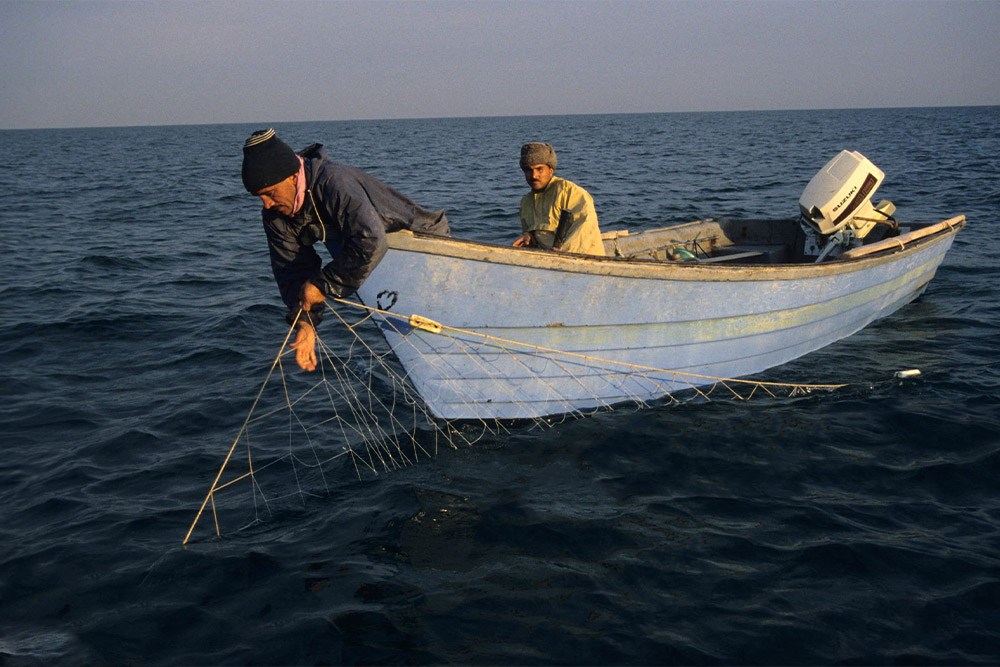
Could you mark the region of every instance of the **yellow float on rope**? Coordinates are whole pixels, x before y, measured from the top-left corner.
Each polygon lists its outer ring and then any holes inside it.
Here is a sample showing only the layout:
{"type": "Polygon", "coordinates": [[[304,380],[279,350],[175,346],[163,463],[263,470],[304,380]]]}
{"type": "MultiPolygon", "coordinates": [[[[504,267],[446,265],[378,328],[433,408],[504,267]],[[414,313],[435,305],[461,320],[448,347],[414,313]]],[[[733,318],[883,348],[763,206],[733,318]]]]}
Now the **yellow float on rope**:
{"type": "Polygon", "coordinates": [[[409,319],[409,323],[412,327],[436,334],[440,334],[442,331],[442,325],[439,323],[430,319],[416,314],[412,314],[409,319]]]}

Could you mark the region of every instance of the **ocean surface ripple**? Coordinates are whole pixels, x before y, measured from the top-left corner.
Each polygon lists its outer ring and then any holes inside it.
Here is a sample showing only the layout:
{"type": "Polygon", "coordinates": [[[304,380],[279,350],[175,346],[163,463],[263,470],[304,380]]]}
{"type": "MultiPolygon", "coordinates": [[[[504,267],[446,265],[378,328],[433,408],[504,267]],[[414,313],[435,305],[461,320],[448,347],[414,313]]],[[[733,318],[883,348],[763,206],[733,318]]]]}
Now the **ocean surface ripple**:
{"type": "MultiPolygon", "coordinates": [[[[516,162],[523,141],[549,140],[559,152],[559,173],[593,193],[603,229],[646,228],[712,216],[791,217],[801,190],[822,164],[844,147],[864,153],[887,174],[877,196],[893,200],[903,220],[934,221],[963,213],[970,221],[922,298],[854,336],[768,373],[767,379],[849,383],[844,390],[792,399],[664,405],[614,411],[538,429],[514,428],[369,480],[345,463],[328,481],[329,492],[292,503],[217,540],[206,523],[186,548],[180,544],[287,331],[255,205],[240,184],[241,144],[254,125],[0,131],[0,208],[9,250],[1,269],[0,353],[5,364],[0,417],[7,455],[0,472],[0,602],[0,664],[904,664],[991,665],[1000,663],[1000,317],[1000,246],[990,236],[1000,204],[1000,107],[578,116],[295,123],[276,126],[293,148],[324,142],[333,159],[361,167],[430,208],[446,208],[455,236],[509,244],[518,233],[517,201],[526,188],[516,162]],[[32,167],[43,150],[53,167],[41,174],[32,167]],[[919,367],[920,377],[900,380],[894,371],[919,367]]],[[[249,496],[238,512],[251,518],[262,515],[249,496]]]]}

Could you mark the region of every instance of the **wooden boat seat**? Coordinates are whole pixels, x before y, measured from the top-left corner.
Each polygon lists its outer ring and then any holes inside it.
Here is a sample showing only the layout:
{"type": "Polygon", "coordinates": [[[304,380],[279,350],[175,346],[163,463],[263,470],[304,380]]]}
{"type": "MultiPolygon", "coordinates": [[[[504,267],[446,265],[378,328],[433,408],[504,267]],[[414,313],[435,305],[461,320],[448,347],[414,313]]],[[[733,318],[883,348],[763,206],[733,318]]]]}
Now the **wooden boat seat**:
{"type": "Polygon", "coordinates": [[[734,245],[717,248],[717,254],[711,257],[703,258],[699,260],[701,264],[727,262],[740,263],[769,264],[786,263],[788,259],[788,247],[782,244],[771,244],[767,245],[734,245]]]}
{"type": "Polygon", "coordinates": [[[698,262],[704,264],[709,263],[732,262],[738,262],[743,260],[760,258],[765,256],[765,253],[758,251],[745,251],[744,252],[728,253],[702,259],[698,262]]]}

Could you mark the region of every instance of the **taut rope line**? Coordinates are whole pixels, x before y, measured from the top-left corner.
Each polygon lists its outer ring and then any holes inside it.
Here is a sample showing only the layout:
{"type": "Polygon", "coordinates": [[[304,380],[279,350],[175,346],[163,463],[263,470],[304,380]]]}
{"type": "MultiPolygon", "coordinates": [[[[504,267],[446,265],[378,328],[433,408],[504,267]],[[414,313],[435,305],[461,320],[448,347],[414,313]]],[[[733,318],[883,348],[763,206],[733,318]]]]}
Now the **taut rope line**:
{"type": "MultiPolygon", "coordinates": [[[[845,387],[847,384],[812,384],[765,382],[734,378],[724,378],[640,365],[551,348],[503,338],[438,323],[421,316],[407,316],[336,297],[334,301],[342,304],[410,322],[413,318],[419,318],[420,323],[429,322],[437,327],[458,333],[506,345],[512,345],[547,353],[569,356],[600,363],[615,365],[638,370],[672,374],[685,377],[709,380],[721,383],[737,383],[750,384],[762,387],[766,386],[792,388],[836,389],[845,387]]],[[[414,327],[429,330],[421,326],[414,327]]]]}
{"type": "MultiPolygon", "coordinates": [[[[213,515],[215,515],[214,498],[216,487],[243,434],[271,376],[280,363],[280,359],[300,317],[303,311],[299,310],[276,356],[247,416],[219,470],[205,499],[202,503],[181,545],[186,545],[194,529],[210,500],[213,504],[213,515]]],[[[217,518],[216,515],[216,535],[220,536],[217,518]]],[[[247,474],[252,476],[253,470],[247,474]]]]}

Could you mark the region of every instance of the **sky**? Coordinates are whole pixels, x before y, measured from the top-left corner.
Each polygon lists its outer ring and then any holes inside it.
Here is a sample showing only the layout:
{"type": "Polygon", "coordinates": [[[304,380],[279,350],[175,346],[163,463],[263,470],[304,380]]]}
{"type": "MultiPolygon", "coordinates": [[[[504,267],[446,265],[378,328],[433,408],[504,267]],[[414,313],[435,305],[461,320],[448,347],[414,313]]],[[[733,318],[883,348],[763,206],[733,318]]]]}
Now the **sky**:
{"type": "Polygon", "coordinates": [[[990,105],[1000,105],[1000,0],[481,0],[103,1],[0,0],[0,129],[8,129],[520,115],[990,105]]]}

